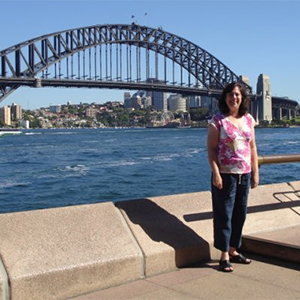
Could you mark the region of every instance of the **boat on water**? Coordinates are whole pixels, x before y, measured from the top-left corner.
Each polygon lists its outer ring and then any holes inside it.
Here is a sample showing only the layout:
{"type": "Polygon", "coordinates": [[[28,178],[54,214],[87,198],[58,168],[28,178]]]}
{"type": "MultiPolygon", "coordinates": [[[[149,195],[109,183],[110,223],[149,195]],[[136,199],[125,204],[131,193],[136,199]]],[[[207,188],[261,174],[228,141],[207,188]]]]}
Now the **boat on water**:
{"type": "Polygon", "coordinates": [[[178,129],[189,129],[193,127],[191,126],[186,125],[182,126],[179,126],[178,129]]]}
{"type": "Polygon", "coordinates": [[[6,128],[0,128],[0,137],[7,135],[12,135],[21,134],[22,132],[22,131],[18,129],[6,128]]]}

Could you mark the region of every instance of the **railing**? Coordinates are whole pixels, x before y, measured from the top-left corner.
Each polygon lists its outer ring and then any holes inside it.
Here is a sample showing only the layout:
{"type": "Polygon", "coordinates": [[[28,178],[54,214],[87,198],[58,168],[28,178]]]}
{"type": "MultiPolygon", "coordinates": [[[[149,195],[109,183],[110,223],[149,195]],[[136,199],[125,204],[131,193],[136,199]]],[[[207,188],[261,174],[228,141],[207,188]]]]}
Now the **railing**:
{"type": "Polygon", "coordinates": [[[270,164],[281,163],[285,163],[300,162],[300,154],[284,154],[282,155],[274,155],[258,156],[258,165],[260,166],[264,164],[270,164]]]}

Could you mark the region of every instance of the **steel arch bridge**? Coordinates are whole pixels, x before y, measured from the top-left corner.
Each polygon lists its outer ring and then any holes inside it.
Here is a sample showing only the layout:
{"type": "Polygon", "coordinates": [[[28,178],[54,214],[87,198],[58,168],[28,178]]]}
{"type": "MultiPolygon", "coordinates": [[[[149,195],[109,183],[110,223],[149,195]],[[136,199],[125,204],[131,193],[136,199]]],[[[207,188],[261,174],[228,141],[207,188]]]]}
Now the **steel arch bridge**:
{"type": "Polygon", "coordinates": [[[76,87],[101,88],[151,90],[180,93],[184,95],[217,95],[229,83],[235,81],[245,84],[251,92],[251,87],[242,81],[238,76],[219,60],[208,52],[191,42],[174,34],[165,31],[161,28],[151,28],[133,23],[128,25],[117,24],[111,25],[106,24],[72,29],[53,33],[34,38],[0,51],[0,102],[21,86],[40,87],[76,87]]]}

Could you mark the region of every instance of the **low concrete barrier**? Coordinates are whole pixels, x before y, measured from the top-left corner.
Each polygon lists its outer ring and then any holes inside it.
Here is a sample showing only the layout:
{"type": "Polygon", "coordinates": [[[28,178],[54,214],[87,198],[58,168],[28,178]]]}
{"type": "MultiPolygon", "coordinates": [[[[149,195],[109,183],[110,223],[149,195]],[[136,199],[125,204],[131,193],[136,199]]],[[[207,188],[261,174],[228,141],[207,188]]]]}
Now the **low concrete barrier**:
{"type": "Polygon", "coordinates": [[[251,190],[249,197],[248,212],[247,219],[244,230],[244,234],[248,234],[259,232],[269,231],[292,226],[300,224],[300,215],[295,211],[300,209],[300,196],[297,187],[300,188],[300,182],[292,182],[290,183],[286,183],[274,184],[259,186],[255,189],[251,190]]]}
{"type": "Polygon", "coordinates": [[[9,300],[9,288],[8,277],[4,266],[1,260],[0,261],[0,300],[9,300]]]}
{"type": "MultiPolygon", "coordinates": [[[[211,193],[203,192],[118,202],[114,204],[109,202],[105,203],[4,214],[0,214],[0,300],[53,300],[66,299],[140,278],[168,271],[212,258],[217,258],[218,253],[213,248],[211,193]]],[[[250,192],[249,203],[249,210],[244,233],[249,234],[300,225],[300,209],[299,182],[260,186],[250,192]]]]}
{"type": "Polygon", "coordinates": [[[122,212],[141,248],[145,258],[145,275],[149,276],[201,261],[210,259],[210,249],[209,245],[212,237],[212,228],[210,192],[204,192],[200,193],[195,193],[143,199],[132,201],[122,201],[115,204],[122,212]],[[189,223],[185,220],[189,215],[193,215],[200,212],[204,212],[203,217],[197,222],[189,223]]]}
{"type": "Polygon", "coordinates": [[[21,300],[37,300],[62,299],[140,278],[143,274],[142,265],[143,258],[139,248],[129,231],[120,214],[112,203],[104,203],[97,205],[87,205],[5,214],[0,215],[0,255],[9,278],[9,295],[4,295],[5,288],[2,288],[2,299],[21,300]]]}

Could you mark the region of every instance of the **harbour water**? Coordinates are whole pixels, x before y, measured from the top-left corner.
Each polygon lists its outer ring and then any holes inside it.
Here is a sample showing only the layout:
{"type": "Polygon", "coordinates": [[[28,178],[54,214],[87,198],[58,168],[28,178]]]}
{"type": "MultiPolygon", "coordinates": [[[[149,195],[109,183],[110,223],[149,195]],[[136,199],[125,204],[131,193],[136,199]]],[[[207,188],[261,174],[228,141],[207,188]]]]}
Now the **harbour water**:
{"type": "MultiPolygon", "coordinates": [[[[187,129],[142,129],[116,129],[26,130],[24,134],[4,137],[0,139],[0,213],[22,211],[83,204],[146,198],[156,196],[204,191],[210,189],[210,171],[207,160],[206,143],[207,128],[187,129]]],[[[300,128],[256,128],[256,134],[257,144],[259,155],[289,154],[300,153],[300,128]]],[[[265,184],[300,180],[299,163],[265,165],[260,168],[261,184],[265,184]]]]}

